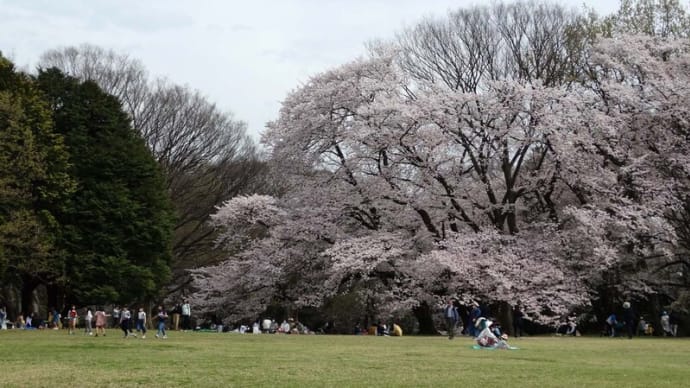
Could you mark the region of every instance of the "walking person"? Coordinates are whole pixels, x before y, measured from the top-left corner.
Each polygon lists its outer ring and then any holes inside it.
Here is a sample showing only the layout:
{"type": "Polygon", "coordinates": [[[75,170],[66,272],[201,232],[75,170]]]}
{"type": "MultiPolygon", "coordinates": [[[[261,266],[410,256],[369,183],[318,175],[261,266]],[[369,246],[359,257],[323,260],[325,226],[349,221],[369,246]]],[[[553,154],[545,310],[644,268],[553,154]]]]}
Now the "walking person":
{"type": "Polygon", "coordinates": [[[192,330],[191,323],[191,307],[188,301],[189,300],[184,300],[184,301],[181,307],[182,325],[182,327],[183,331],[192,330]]]}
{"type": "Polygon", "coordinates": [[[136,328],[137,332],[141,332],[142,336],[141,338],[144,339],[146,338],[146,313],[143,308],[144,307],[140,307],[138,312],[137,315],[137,321],[136,328]]]}
{"type": "Polygon", "coordinates": [[[95,320],[96,332],[95,336],[97,337],[99,334],[99,332],[102,336],[106,336],[105,328],[107,324],[107,316],[105,312],[102,308],[100,308],[95,312],[94,316],[95,320]]]}
{"type": "Polygon", "coordinates": [[[87,307],[87,311],[85,317],[85,335],[89,335],[89,336],[93,335],[92,326],[93,314],[91,308],[87,307]]]}
{"type": "Polygon", "coordinates": [[[112,315],[111,313],[112,319],[112,327],[114,328],[119,326],[120,324],[120,315],[121,313],[120,306],[115,306],[112,311],[112,315]]]}
{"type": "MultiPolygon", "coordinates": [[[[124,337],[122,338],[127,338],[130,334],[134,334],[131,331],[130,325],[131,313],[125,305],[120,312],[120,326],[123,332],[124,332],[124,337]]],[[[136,334],[133,335],[136,337],[136,334]]]]}
{"type": "Polygon", "coordinates": [[[448,332],[449,339],[452,340],[455,335],[456,326],[459,319],[459,314],[457,308],[454,304],[454,301],[451,299],[449,299],[444,309],[444,315],[448,332]]]}
{"type": "Polygon", "coordinates": [[[156,336],[156,338],[168,339],[167,338],[165,327],[168,316],[166,312],[163,308],[162,306],[158,306],[158,312],[157,316],[158,322],[158,330],[156,336]]]}

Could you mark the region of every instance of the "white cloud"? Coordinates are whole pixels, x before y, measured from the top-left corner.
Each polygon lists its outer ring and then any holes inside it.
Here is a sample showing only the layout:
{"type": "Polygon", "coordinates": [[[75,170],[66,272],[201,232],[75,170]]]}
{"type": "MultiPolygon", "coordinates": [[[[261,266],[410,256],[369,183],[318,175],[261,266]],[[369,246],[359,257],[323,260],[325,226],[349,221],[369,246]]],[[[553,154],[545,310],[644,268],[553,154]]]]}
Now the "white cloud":
{"type": "MultiPolygon", "coordinates": [[[[248,122],[250,130],[256,138],[266,122],[277,116],[281,101],[289,91],[315,74],[364,54],[364,43],[375,38],[388,38],[425,16],[442,16],[449,10],[482,2],[459,0],[276,0],[272,1],[172,0],[143,1],[133,0],[108,1],[72,0],[0,0],[0,50],[14,60],[18,66],[34,66],[42,52],[52,48],[89,43],[127,53],[143,62],[153,76],[164,76],[177,83],[187,84],[203,92],[220,107],[234,112],[235,117],[248,122]]],[[[618,0],[605,0],[593,5],[601,14],[611,12],[617,8],[618,0]]],[[[582,0],[560,2],[581,8],[582,0]]]]}

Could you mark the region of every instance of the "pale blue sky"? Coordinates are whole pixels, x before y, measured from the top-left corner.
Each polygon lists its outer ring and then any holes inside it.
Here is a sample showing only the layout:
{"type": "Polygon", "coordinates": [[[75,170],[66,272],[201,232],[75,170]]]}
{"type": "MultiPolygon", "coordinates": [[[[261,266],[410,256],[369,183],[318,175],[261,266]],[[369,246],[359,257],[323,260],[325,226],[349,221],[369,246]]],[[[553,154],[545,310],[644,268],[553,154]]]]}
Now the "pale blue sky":
{"type": "MultiPolygon", "coordinates": [[[[33,68],[42,52],[53,48],[90,43],[131,55],[144,63],[152,77],[161,76],[199,90],[224,110],[232,111],[236,118],[247,122],[251,134],[257,139],[266,122],[277,117],[280,104],[288,91],[298,86],[312,75],[355,58],[365,52],[364,43],[372,39],[389,37],[426,16],[443,16],[448,10],[485,3],[481,1],[455,0],[207,0],[0,0],[0,50],[20,67],[33,68]]],[[[579,8],[586,4],[601,14],[611,13],[618,8],[619,0],[562,0],[561,4],[579,8]]]]}

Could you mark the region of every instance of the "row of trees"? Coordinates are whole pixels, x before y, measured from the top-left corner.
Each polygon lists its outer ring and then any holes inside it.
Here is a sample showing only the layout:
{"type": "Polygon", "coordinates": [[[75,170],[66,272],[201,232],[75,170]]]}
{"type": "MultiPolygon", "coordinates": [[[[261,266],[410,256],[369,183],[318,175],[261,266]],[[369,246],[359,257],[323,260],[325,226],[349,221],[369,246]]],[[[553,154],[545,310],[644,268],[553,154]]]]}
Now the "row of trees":
{"type": "Polygon", "coordinates": [[[8,147],[2,158],[3,212],[0,221],[0,279],[6,300],[25,311],[32,311],[37,289],[47,289],[47,300],[40,300],[38,306],[68,303],[85,304],[145,301],[161,297],[174,298],[188,289],[189,276],[185,269],[219,262],[219,255],[213,250],[216,231],[207,222],[218,204],[240,193],[260,191],[265,185],[265,164],[261,162],[255,144],[246,133],[246,125],[218,108],[198,92],[162,79],[149,80],[146,70],[139,61],[92,45],[49,50],[41,57],[37,76],[18,73],[9,61],[3,59],[2,87],[8,111],[22,119],[7,115],[0,124],[3,131],[2,147],[8,147]],[[25,167],[15,148],[28,155],[25,167]]]}
{"type": "Polygon", "coordinates": [[[268,185],[265,179],[265,164],[261,162],[255,143],[246,133],[246,124],[235,119],[231,113],[222,110],[197,91],[185,86],[176,85],[167,80],[158,78],[151,80],[144,66],[136,59],[91,45],[85,44],[78,47],[70,47],[48,51],[41,57],[40,66],[44,68],[56,68],[78,79],[94,81],[105,91],[119,99],[134,128],[143,138],[163,172],[165,185],[177,214],[172,244],[172,279],[170,285],[173,291],[183,291],[189,282],[186,269],[218,262],[217,253],[213,252],[215,233],[208,223],[209,215],[215,211],[215,207],[228,199],[240,194],[261,191],[268,185]]]}
{"type": "Polygon", "coordinates": [[[39,285],[48,288],[49,303],[55,306],[64,301],[86,301],[93,303],[153,297],[169,278],[170,241],[173,213],[159,168],[140,136],[133,130],[117,99],[103,91],[94,82],[81,82],[55,69],[40,70],[36,76],[30,76],[16,71],[10,60],[0,57],[0,192],[0,278],[4,287],[11,285],[20,290],[22,309],[29,311],[33,292],[39,285]]]}
{"type": "Polygon", "coordinates": [[[432,331],[430,307],[447,295],[505,306],[521,303],[532,318],[545,324],[580,309],[608,310],[625,298],[640,301],[656,298],[661,305],[676,300],[676,307],[687,307],[688,267],[689,154],[688,67],[690,60],[688,17],[677,1],[623,1],[618,14],[605,18],[568,11],[560,6],[534,2],[492,5],[451,12],[446,18],[426,20],[402,32],[394,41],[372,43],[370,55],[315,76],[287,96],[277,120],[269,124],[263,138],[274,173],[284,191],[278,196],[242,196],[229,201],[213,216],[221,244],[231,255],[224,263],[192,271],[197,289],[194,303],[231,321],[254,316],[273,304],[320,308],[329,319],[337,315],[334,305],[348,306],[345,330],[353,320],[383,318],[415,312],[423,331],[432,331]]]}

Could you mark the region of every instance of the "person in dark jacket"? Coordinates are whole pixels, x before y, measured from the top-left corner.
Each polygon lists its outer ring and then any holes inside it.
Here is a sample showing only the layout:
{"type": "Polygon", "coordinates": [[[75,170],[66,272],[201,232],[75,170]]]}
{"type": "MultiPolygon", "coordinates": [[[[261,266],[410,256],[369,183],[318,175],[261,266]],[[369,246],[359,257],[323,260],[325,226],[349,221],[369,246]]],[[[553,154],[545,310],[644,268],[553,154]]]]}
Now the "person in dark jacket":
{"type": "Polygon", "coordinates": [[[626,301],[623,304],[623,316],[624,322],[626,329],[627,334],[629,339],[632,339],[633,334],[635,330],[636,324],[635,319],[635,315],[630,303],[626,301]]]}
{"type": "Polygon", "coordinates": [[[524,314],[521,307],[519,303],[513,308],[513,336],[517,338],[523,336],[523,322],[524,314]]]}
{"type": "Polygon", "coordinates": [[[455,334],[456,327],[459,319],[459,314],[457,308],[454,304],[454,301],[451,299],[449,299],[446,306],[445,306],[443,311],[446,324],[448,332],[449,339],[453,339],[455,334]]]}

